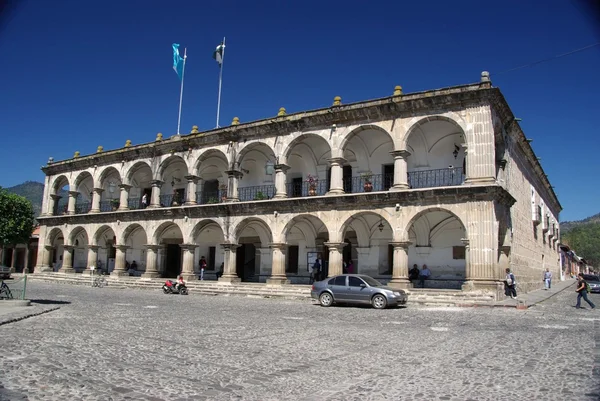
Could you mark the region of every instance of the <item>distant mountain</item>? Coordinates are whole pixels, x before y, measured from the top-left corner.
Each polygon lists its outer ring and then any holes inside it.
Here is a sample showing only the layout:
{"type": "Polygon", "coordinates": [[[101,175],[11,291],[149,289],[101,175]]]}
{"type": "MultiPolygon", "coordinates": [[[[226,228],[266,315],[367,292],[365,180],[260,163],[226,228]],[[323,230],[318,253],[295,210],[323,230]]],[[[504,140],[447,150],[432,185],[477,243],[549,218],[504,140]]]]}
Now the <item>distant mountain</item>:
{"type": "Polygon", "coordinates": [[[10,188],[5,188],[8,192],[16,194],[24,197],[29,200],[32,204],[34,211],[36,217],[40,215],[41,211],[43,194],[44,188],[44,184],[37,182],[32,181],[28,181],[10,188]]]}
{"type": "Polygon", "coordinates": [[[578,226],[584,225],[590,223],[599,223],[600,225],[600,213],[597,214],[589,217],[588,217],[582,220],[576,221],[571,221],[561,222],[560,224],[560,228],[562,233],[565,233],[569,231],[578,226]]]}

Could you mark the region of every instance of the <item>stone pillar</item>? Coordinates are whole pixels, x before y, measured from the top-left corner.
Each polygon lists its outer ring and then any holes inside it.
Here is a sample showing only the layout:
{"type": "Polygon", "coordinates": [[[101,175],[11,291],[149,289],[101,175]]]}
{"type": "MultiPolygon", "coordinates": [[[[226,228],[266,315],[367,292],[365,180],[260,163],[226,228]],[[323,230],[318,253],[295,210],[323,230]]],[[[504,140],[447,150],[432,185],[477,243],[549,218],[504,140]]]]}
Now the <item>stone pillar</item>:
{"type": "Polygon", "coordinates": [[[285,265],[285,257],[284,250],[287,244],[283,243],[273,243],[269,245],[272,250],[272,267],[271,276],[267,280],[267,285],[277,285],[288,284],[291,282],[286,278],[285,265]]]}
{"type": "Polygon", "coordinates": [[[408,179],[407,163],[407,159],[410,154],[407,150],[397,150],[389,152],[394,158],[394,179],[393,186],[388,190],[393,191],[397,191],[404,190],[409,188],[408,179]]]}
{"type": "Polygon", "coordinates": [[[69,191],[68,194],[69,195],[68,204],[67,215],[71,215],[75,214],[77,197],[80,193],[76,191],[69,191]]]}
{"type": "Polygon", "coordinates": [[[242,280],[237,276],[236,267],[236,251],[239,244],[227,243],[221,245],[224,250],[224,270],[223,275],[219,278],[219,282],[231,283],[235,282],[239,282],[242,280]]]}
{"type": "Polygon", "coordinates": [[[403,242],[393,242],[389,243],[393,246],[393,268],[392,279],[388,285],[395,288],[412,288],[412,284],[408,278],[408,248],[411,243],[407,241],[403,242]]]}
{"type": "Polygon", "coordinates": [[[73,273],[74,271],[72,264],[72,259],[73,251],[74,247],[71,245],[64,245],[63,248],[63,262],[62,266],[60,270],[61,273],[73,273]]]}
{"type": "Polygon", "coordinates": [[[194,271],[194,256],[197,245],[193,244],[181,244],[180,246],[183,250],[183,263],[182,270],[181,274],[184,279],[188,281],[193,280],[197,280],[198,278],[194,271]]]}
{"type": "Polygon", "coordinates": [[[143,278],[156,278],[160,276],[160,275],[157,269],[157,262],[159,245],[144,245],[147,249],[146,256],[146,266],[145,271],[142,275],[143,278]]]}
{"type": "Polygon", "coordinates": [[[235,170],[226,171],[228,177],[227,200],[233,202],[239,202],[238,190],[238,186],[239,180],[242,176],[242,172],[235,170]]]}
{"type": "Polygon", "coordinates": [[[91,268],[93,265],[97,270],[97,258],[99,246],[97,245],[88,245],[87,248],[88,248],[87,265],[85,271],[82,273],[86,275],[95,274],[96,270],[92,271],[91,268]]]}
{"type": "Polygon", "coordinates": [[[128,199],[129,201],[129,193],[132,186],[127,184],[121,184],[120,186],[119,184],[120,191],[120,195],[119,206],[118,210],[129,210],[128,199]]]}
{"type": "Polygon", "coordinates": [[[43,245],[39,244],[38,247],[38,265],[35,269],[35,273],[40,273],[44,272],[53,271],[53,267],[51,265],[51,256],[53,249],[53,245],[43,245]]]}
{"type": "Polygon", "coordinates": [[[30,269],[29,268],[29,260],[30,248],[29,244],[26,244],[24,259],[24,262],[23,273],[29,273],[30,269]]]}
{"type": "Polygon", "coordinates": [[[330,277],[342,274],[343,270],[342,249],[348,244],[344,243],[329,243],[327,242],[323,244],[329,248],[329,258],[328,273],[328,277],[330,277]]]}
{"type": "Polygon", "coordinates": [[[469,107],[466,109],[467,117],[467,122],[471,124],[466,133],[467,144],[466,165],[466,176],[465,183],[475,184],[484,183],[495,183],[495,170],[496,166],[495,157],[495,138],[490,106],[484,105],[482,106],[469,107]]]}
{"type": "Polygon", "coordinates": [[[17,247],[15,246],[13,246],[12,251],[13,249],[12,253],[10,269],[11,273],[14,273],[16,270],[17,249],[17,247]]]}
{"type": "Polygon", "coordinates": [[[151,193],[151,199],[148,208],[159,208],[160,206],[160,191],[163,184],[163,181],[158,180],[155,180],[151,181],[152,188],[151,193]]]}
{"type": "Polygon", "coordinates": [[[288,198],[287,191],[286,178],[286,174],[290,167],[284,164],[277,164],[274,166],[275,170],[275,181],[276,193],[274,197],[275,199],[288,198]]]}
{"type": "Polygon", "coordinates": [[[92,206],[90,212],[91,213],[98,213],[101,211],[100,208],[100,203],[102,194],[104,190],[101,188],[95,188],[93,189],[92,202],[92,206]]]}
{"type": "Polygon", "coordinates": [[[121,245],[116,245],[116,250],[115,265],[114,269],[111,273],[112,276],[123,276],[127,274],[126,269],[126,251],[129,246],[121,245]]]}
{"type": "Polygon", "coordinates": [[[185,201],[185,205],[197,205],[197,198],[196,194],[199,177],[192,175],[188,175],[184,177],[187,181],[186,197],[185,201]]]}
{"type": "Polygon", "coordinates": [[[50,216],[55,215],[56,207],[59,201],[62,197],[56,194],[51,194],[50,197],[48,205],[48,215],[50,216]]]}
{"type": "Polygon", "coordinates": [[[329,158],[328,160],[331,166],[331,170],[330,187],[326,195],[332,195],[341,194],[345,193],[343,186],[343,170],[342,165],[347,161],[341,157],[329,158]]]}

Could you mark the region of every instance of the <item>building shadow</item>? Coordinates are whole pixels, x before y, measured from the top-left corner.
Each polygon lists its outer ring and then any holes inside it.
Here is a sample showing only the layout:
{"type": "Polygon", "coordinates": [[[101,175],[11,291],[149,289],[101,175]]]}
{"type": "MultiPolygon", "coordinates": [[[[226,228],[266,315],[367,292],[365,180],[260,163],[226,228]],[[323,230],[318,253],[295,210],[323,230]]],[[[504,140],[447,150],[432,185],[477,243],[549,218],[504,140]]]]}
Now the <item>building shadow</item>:
{"type": "Polygon", "coordinates": [[[56,300],[44,299],[30,299],[30,302],[33,303],[44,305],[60,305],[71,304],[71,302],[69,301],[56,300]]]}

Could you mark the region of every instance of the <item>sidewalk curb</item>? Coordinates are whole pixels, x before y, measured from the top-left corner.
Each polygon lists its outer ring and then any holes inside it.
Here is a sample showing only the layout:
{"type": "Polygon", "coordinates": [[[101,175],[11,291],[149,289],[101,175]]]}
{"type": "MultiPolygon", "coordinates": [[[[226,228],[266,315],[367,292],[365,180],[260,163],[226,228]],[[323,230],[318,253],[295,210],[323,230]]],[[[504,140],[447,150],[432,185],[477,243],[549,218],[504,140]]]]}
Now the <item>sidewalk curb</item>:
{"type": "Polygon", "coordinates": [[[25,313],[24,315],[18,316],[4,320],[0,319],[0,326],[20,321],[28,318],[37,316],[51,312],[60,309],[60,307],[55,307],[47,309],[38,312],[30,313],[25,313]]]}

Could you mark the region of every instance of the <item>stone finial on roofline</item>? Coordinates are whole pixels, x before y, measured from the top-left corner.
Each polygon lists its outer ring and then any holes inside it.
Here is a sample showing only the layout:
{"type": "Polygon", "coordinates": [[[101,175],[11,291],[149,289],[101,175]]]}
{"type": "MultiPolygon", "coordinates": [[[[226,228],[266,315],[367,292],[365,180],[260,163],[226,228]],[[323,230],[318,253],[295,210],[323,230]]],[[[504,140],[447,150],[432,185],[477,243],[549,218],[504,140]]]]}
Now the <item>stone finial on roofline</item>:
{"type": "Polygon", "coordinates": [[[402,87],[398,85],[399,86],[395,86],[393,94],[393,96],[399,96],[403,94],[402,89],[402,87]]]}
{"type": "Polygon", "coordinates": [[[335,96],[334,99],[333,106],[341,106],[342,103],[341,102],[342,100],[340,96],[335,96]]]}
{"type": "Polygon", "coordinates": [[[77,158],[80,157],[80,153],[79,151],[75,151],[73,158],[77,158]]]}
{"type": "Polygon", "coordinates": [[[490,77],[490,75],[488,71],[484,71],[481,73],[481,77],[480,82],[491,82],[490,77]]]}
{"type": "Polygon", "coordinates": [[[284,116],[288,113],[286,113],[286,109],[283,107],[282,106],[279,110],[277,115],[280,116],[284,116]]]}
{"type": "Polygon", "coordinates": [[[155,141],[162,141],[163,139],[163,134],[159,132],[160,133],[157,133],[155,141]]]}
{"type": "Polygon", "coordinates": [[[127,139],[125,143],[124,147],[130,147],[131,145],[131,140],[127,139]]]}
{"type": "Polygon", "coordinates": [[[193,125],[195,126],[192,126],[191,134],[195,134],[199,133],[199,127],[197,125],[193,125]]]}
{"type": "Polygon", "coordinates": [[[102,147],[101,145],[97,147],[97,153],[102,153],[103,151],[103,145],[102,147]]]}
{"type": "Polygon", "coordinates": [[[232,121],[231,125],[239,125],[240,123],[239,119],[238,117],[234,117],[232,121]]]}

